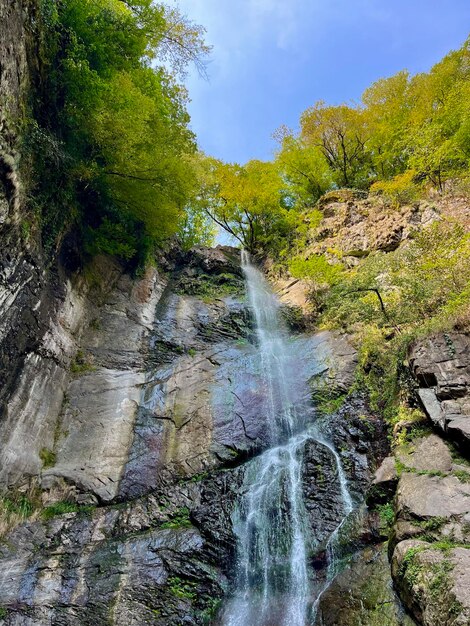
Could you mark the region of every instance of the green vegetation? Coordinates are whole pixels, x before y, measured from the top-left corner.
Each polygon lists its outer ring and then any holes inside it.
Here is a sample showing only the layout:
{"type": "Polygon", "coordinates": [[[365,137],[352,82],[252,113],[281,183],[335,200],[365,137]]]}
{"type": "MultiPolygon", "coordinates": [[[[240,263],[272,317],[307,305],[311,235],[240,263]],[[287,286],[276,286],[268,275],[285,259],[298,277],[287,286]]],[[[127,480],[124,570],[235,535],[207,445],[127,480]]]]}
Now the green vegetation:
{"type": "MultiPolygon", "coordinates": [[[[448,221],[440,221],[416,234],[407,246],[388,253],[378,252],[372,254],[351,269],[344,268],[326,278],[319,278],[316,262],[310,277],[315,295],[313,301],[319,324],[328,328],[339,328],[351,334],[359,349],[359,367],[357,387],[368,389],[374,409],[384,412],[391,424],[418,422],[410,433],[403,432],[401,436],[407,439],[424,433],[419,422],[423,417],[420,412],[402,405],[414,387],[407,365],[408,349],[412,342],[433,332],[454,327],[468,327],[470,292],[467,278],[470,274],[470,235],[460,223],[448,221]],[[321,290],[317,285],[319,280],[324,281],[321,290]]],[[[302,276],[309,279],[308,268],[302,276]]]]}
{"type": "Polygon", "coordinates": [[[372,194],[377,195],[381,197],[385,205],[390,205],[398,209],[402,205],[411,203],[418,198],[419,186],[414,182],[416,178],[416,172],[413,170],[409,170],[396,176],[390,180],[381,180],[376,182],[371,186],[370,190],[372,194]]]}
{"type": "Polygon", "coordinates": [[[346,399],[346,394],[342,394],[337,396],[332,396],[328,394],[324,394],[315,392],[313,400],[318,414],[324,416],[331,415],[339,410],[343,405],[346,399]]]}
{"type": "Polygon", "coordinates": [[[26,520],[32,518],[41,506],[40,493],[37,487],[32,487],[26,494],[17,490],[12,490],[5,493],[0,496],[0,538],[6,535],[12,529],[26,520]]]}
{"type": "MultiPolygon", "coordinates": [[[[200,157],[198,173],[199,189],[195,204],[200,212],[209,215],[250,252],[269,256],[284,264],[292,257],[295,250],[303,251],[306,233],[315,228],[322,216],[322,202],[312,209],[325,193],[349,188],[356,197],[366,190],[392,208],[413,202],[428,185],[443,193],[448,181],[460,180],[463,189],[469,178],[470,152],[470,114],[466,103],[470,96],[470,39],[458,50],[451,52],[432,68],[430,72],[411,76],[404,71],[375,83],[365,91],[360,104],[331,106],[320,101],[302,113],[298,135],[284,126],[274,133],[280,147],[273,162],[250,161],[245,165],[225,164],[212,158],[200,157]]],[[[341,267],[329,267],[320,257],[308,259],[309,268],[296,267],[297,261],[292,265],[292,273],[314,273],[327,282],[337,281],[341,267]]]]}
{"type": "Polygon", "coordinates": [[[470,481],[470,472],[468,472],[464,470],[454,470],[453,475],[457,477],[461,482],[464,482],[469,483],[470,481]]]}
{"type": "Polygon", "coordinates": [[[201,614],[201,620],[204,625],[208,625],[212,624],[222,604],[222,599],[213,597],[208,600],[208,604],[204,611],[201,614]]]}
{"type": "Polygon", "coordinates": [[[42,448],[40,452],[39,451],[39,456],[41,460],[43,465],[43,469],[46,469],[54,466],[56,462],[56,454],[52,451],[46,448],[42,448]]]}
{"type": "Polygon", "coordinates": [[[0,607],[0,619],[2,619],[6,618],[8,614],[8,610],[6,608],[2,607],[0,607]]]}
{"type": "Polygon", "coordinates": [[[304,312],[300,306],[292,305],[281,305],[280,312],[282,317],[285,322],[290,329],[294,331],[304,330],[306,325],[304,312]]]}
{"type": "Polygon", "coordinates": [[[236,296],[243,294],[245,289],[243,281],[240,277],[233,274],[225,273],[211,275],[207,274],[198,275],[196,278],[190,277],[182,277],[177,287],[177,292],[183,294],[200,297],[204,301],[209,303],[218,298],[226,297],[231,295],[236,296]]]}
{"type": "MultiPolygon", "coordinates": [[[[346,262],[341,251],[329,248],[321,253],[308,252],[310,247],[321,249],[323,234],[329,203],[356,201],[367,197],[378,208],[391,213],[429,193],[442,194],[447,187],[465,189],[470,178],[470,111],[465,104],[470,96],[470,39],[459,50],[451,52],[425,74],[410,76],[406,71],[376,82],[366,90],[359,105],[330,106],[321,101],[302,113],[298,135],[283,127],[275,134],[280,147],[273,162],[252,161],[243,166],[225,163],[200,155],[198,159],[199,191],[194,204],[200,212],[209,215],[251,253],[272,260],[272,274],[295,277],[309,283],[311,309],[319,326],[349,332],[360,351],[357,387],[369,391],[373,409],[385,414],[392,426],[403,420],[414,388],[407,362],[409,345],[433,332],[470,326],[469,302],[470,236],[465,218],[446,218],[411,234],[407,245],[390,252],[357,251],[356,262],[346,262]]],[[[409,435],[406,428],[397,430],[397,443],[418,434],[419,426],[409,435]]],[[[454,347],[449,339],[448,346],[450,356],[454,347]]]]}
{"type": "Polygon", "coordinates": [[[437,530],[445,523],[447,522],[447,518],[438,516],[422,522],[420,524],[424,530],[428,531],[432,531],[437,530]]]}
{"type": "Polygon", "coordinates": [[[463,608],[460,602],[457,600],[452,592],[452,583],[450,579],[450,574],[455,566],[449,560],[443,560],[442,562],[432,566],[432,578],[429,584],[430,597],[432,601],[440,603],[444,597],[448,603],[449,601],[448,614],[452,616],[457,616],[461,613],[463,608]]]}
{"type": "Polygon", "coordinates": [[[439,542],[441,535],[438,531],[450,520],[444,517],[437,516],[426,520],[422,520],[418,521],[414,520],[411,523],[415,526],[420,528],[422,532],[419,537],[421,540],[438,545],[443,545],[440,541],[439,542]]]}
{"type": "Polygon", "coordinates": [[[71,372],[78,375],[87,373],[95,369],[88,357],[82,350],[78,350],[75,356],[75,358],[71,364],[70,369],[71,372]]]}
{"type": "Polygon", "coordinates": [[[183,580],[180,578],[175,576],[168,579],[168,583],[169,589],[172,594],[178,598],[192,601],[196,599],[197,596],[196,591],[196,585],[193,581],[183,580]]]}
{"type": "Polygon", "coordinates": [[[393,526],[395,519],[395,511],[394,506],[392,502],[388,502],[380,505],[377,505],[376,509],[379,514],[380,524],[380,528],[381,532],[388,536],[393,526]]]}
{"type": "Polygon", "coordinates": [[[188,479],[183,479],[182,482],[186,482],[197,483],[202,481],[209,477],[209,473],[207,472],[203,472],[201,473],[195,474],[188,479]]]}
{"type": "Polygon", "coordinates": [[[198,211],[208,216],[229,233],[243,247],[252,253],[270,249],[272,254],[285,254],[296,232],[298,217],[296,212],[291,210],[293,201],[286,190],[282,177],[275,163],[268,163],[255,160],[243,166],[236,164],[226,164],[214,159],[201,156],[199,172],[199,192],[194,204],[198,211]]]}
{"type": "Polygon", "coordinates": [[[418,598],[425,596],[428,607],[435,607],[438,612],[444,615],[456,616],[460,614],[463,607],[457,600],[452,590],[452,583],[450,575],[454,567],[453,563],[446,557],[436,563],[421,563],[418,554],[429,549],[442,551],[445,555],[457,544],[445,543],[433,543],[431,547],[424,545],[409,549],[404,556],[399,572],[408,588],[414,587],[414,595],[418,598]],[[445,607],[441,607],[444,602],[445,607]]]}
{"type": "Polygon", "coordinates": [[[188,126],[187,93],[178,81],[191,62],[204,72],[204,58],[209,49],[204,43],[202,27],[192,24],[175,8],[146,0],[65,0],[59,3],[52,0],[40,0],[41,78],[27,125],[23,167],[29,173],[31,210],[40,222],[45,250],[53,256],[67,231],[73,230],[81,242],[79,247],[91,255],[100,252],[117,256],[131,265],[145,262],[156,246],[180,231],[185,241],[201,241],[214,234],[190,212],[184,212],[194,189],[195,168],[192,162],[196,141],[188,126]]]}
{"type": "Polygon", "coordinates": [[[406,584],[410,587],[418,583],[420,575],[422,571],[422,567],[418,560],[417,555],[424,549],[423,545],[418,547],[410,548],[404,556],[400,568],[400,575],[406,584]]]}
{"type": "Polygon", "coordinates": [[[61,515],[69,513],[79,513],[84,515],[88,514],[94,510],[94,506],[80,505],[74,502],[65,500],[53,504],[44,508],[41,514],[42,514],[43,519],[48,520],[61,515]]]}
{"type": "Polygon", "coordinates": [[[189,508],[183,507],[178,509],[175,513],[171,515],[169,520],[161,524],[159,528],[166,529],[174,529],[187,528],[193,526],[189,517],[190,513],[189,508]]]}
{"type": "Polygon", "coordinates": [[[28,496],[28,495],[16,492],[12,492],[1,499],[1,507],[4,512],[16,514],[25,519],[31,516],[36,508],[34,503],[28,496]]]}

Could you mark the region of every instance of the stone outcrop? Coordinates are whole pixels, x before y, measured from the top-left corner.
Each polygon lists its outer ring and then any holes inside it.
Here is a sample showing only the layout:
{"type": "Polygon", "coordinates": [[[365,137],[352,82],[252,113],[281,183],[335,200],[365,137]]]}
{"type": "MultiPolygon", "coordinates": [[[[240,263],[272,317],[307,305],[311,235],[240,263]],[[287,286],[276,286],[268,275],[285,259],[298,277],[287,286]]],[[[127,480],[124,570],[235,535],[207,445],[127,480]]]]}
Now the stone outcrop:
{"type": "Polygon", "coordinates": [[[31,65],[35,63],[33,51],[37,45],[33,32],[35,27],[35,2],[23,2],[19,0],[0,1],[0,232],[1,241],[0,254],[0,415],[2,414],[5,402],[11,394],[24,363],[36,349],[47,329],[49,317],[54,314],[55,295],[61,292],[63,283],[57,276],[56,267],[46,274],[43,260],[34,240],[26,241],[20,223],[27,218],[24,203],[24,182],[19,168],[21,138],[19,131],[23,121],[31,78],[31,65]]]}
{"type": "MultiPolygon", "coordinates": [[[[66,244],[55,263],[47,264],[35,233],[29,237],[21,177],[18,130],[31,77],[35,1],[0,0],[0,411],[0,481],[2,514],[17,500],[32,516],[9,531],[0,544],[0,622],[3,626],[198,625],[216,623],[219,603],[230,590],[236,546],[231,521],[248,462],[267,445],[251,314],[245,299],[238,250],[194,248],[182,258],[175,249],[160,263],[167,273],[153,269],[133,280],[116,263],[101,257],[83,272],[71,266],[66,244]]],[[[358,513],[350,519],[338,552],[349,563],[319,600],[318,625],[412,626],[413,619],[405,614],[393,590],[377,512],[359,507],[368,492],[370,506],[388,506],[395,490],[393,529],[389,546],[394,584],[409,613],[423,626],[457,626],[470,623],[470,467],[440,435],[468,450],[470,435],[470,340],[467,334],[443,333],[415,345],[408,357],[420,400],[437,432],[416,438],[390,456],[384,426],[360,392],[346,396],[354,381],[357,356],[344,335],[297,333],[292,339],[297,357],[299,387],[308,381],[311,395],[305,398],[305,411],[312,423],[317,422],[338,451],[358,513]]],[[[324,219],[304,255],[323,254],[351,266],[374,251],[390,252],[406,242],[412,232],[446,215],[468,216],[468,203],[443,198],[396,209],[350,192],[334,192],[320,202],[324,219]]],[[[327,445],[306,439],[302,483],[313,538],[309,556],[314,582],[320,590],[327,579],[327,542],[343,515],[336,460],[327,445]]],[[[297,331],[306,329],[304,314],[310,310],[308,287],[303,281],[289,280],[276,284],[280,298],[288,309],[287,321],[297,331]]]]}
{"type": "Polygon", "coordinates": [[[366,549],[356,554],[335,580],[332,586],[324,593],[321,604],[321,608],[315,623],[322,626],[355,626],[360,624],[366,626],[412,626],[416,623],[408,616],[398,600],[395,592],[390,582],[390,567],[387,555],[386,546],[380,544],[366,549]]]}
{"type": "MultiPolygon", "coordinates": [[[[95,624],[138,625],[147,623],[162,626],[174,626],[206,623],[212,616],[227,582],[217,565],[224,559],[220,547],[209,543],[190,521],[190,509],[204,508],[205,496],[201,492],[201,484],[191,483],[183,485],[172,485],[165,497],[150,497],[119,508],[84,509],[79,513],[71,513],[54,518],[49,522],[39,522],[20,527],[9,536],[8,543],[0,549],[0,557],[3,567],[0,576],[0,602],[3,612],[0,618],[1,624],[66,624],[80,626],[95,624]]],[[[218,503],[217,518],[221,526],[229,527],[229,519],[222,517],[222,501],[218,503]]],[[[236,483],[228,474],[225,478],[232,494],[236,483]]],[[[215,527],[210,526],[211,532],[216,533],[215,527]]]]}
{"type": "Polygon", "coordinates": [[[412,205],[399,208],[385,206],[378,197],[361,198],[346,189],[324,195],[319,207],[323,214],[323,218],[320,228],[315,231],[314,241],[307,246],[304,254],[307,257],[313,254],[325,254],[334,258],[340,256],[346,264],[355,265],[358,259],[368,256],[371,252],[378,251],[388,252],[393,251],[409,238],[411,233],[429,224],[438,219],[443,209],[438,203],[419,202],[412,205]]]}
{"type": "MultiPolygon", "coordinates": [[[[244,298],[236,251],[220,249],[206,253],[201,249],[192,251],[170,277],[151,271],[139,280],[131,280],[118,266],[100,258],[92,268],[93,280],[57,273],[55,297],[37,294],[22,302],[21,315],[33,308],[45,310],[40,334],[22,348],[24,365],[16,352],[16,385],[7,404],[0,430],[2,459],[0,475],[3,484],[25,489],[27,484],[38,480],[52,519],[25,523],[10,534],[0,554],[0,601],[5,625],[77,624],[151,624],[171,626],[209,623],[215,619],[219,601],[228,591],[235,546],[230,518],[243,480],[245,462],[266,445],[251,316],[244,298]],[[74,512],[64,513],[60,507],[65,502],[74,512]]],[[[389,456],[376,474],[375,483],[393,488],[398,479],[397,515],[392,542],[395,584],[402,598],[419,623],[431,626],[448,611],[457,619],[442,624],[464,624],[469,513],[468,470],[462,460],[455,461],[443,440],[435,434],[396,452],[397,464],[389,456]],[[416,557],[420,574],[419,583],[411,583],[405,573],[416,557]],[[450,605],[435,603],[436,587],[451,597],[450,605]]],[[[370,412],[361,394],[343,399],[353,382],[357,356],[345,337],[324,333],[316,335],[297,333],[293,338],[299,366],[299,384],[309,381],[314,404],[334,403],[321,420],[340,455],[356,503],[362,501],[380,461],[388,454],[382,421],[370,412]]],[[[382,551],[369,545],[382,541],[371,514],[352,531],[343,555],[352,558],[350,569],[340,575],[319,603],[324,624],[347,618],[409,626],[390,587],[382,551]],[[372,600],[364,580],[376,580],[377,595],[372,600]],[[346,589],[349,574],[355,583],[346,589]]],[[[309,558],[320,585],[326,578],[326,540],[342,518],[335,462],[325,447],[309,442],[305,453],[304,490],[312,529],[317,541],[309,558]]],[[[413,353],[410,363],[422,390],[432,390],[443,411],[447,405],[442,393],[453,393],[461,403],[466,350],[458,348],[450,359],[432,361],[437,382],[429,388],[420,374],[428,371],[413,353]]]]}
{"type": "Polygon", "coordinates": [[[411,350],[409,357],[411,370],[417,382],[418,388],[418,394],[426,413],[433,423],[449,437],[457,442],[465,449],[470,450],[470,336],[462,333],[449,332],[441,334],[417,343],[411,350]]]}
{"type": "MultiPolygon", "coordinates": [[[[5,608],[4,624],[151,624],[171,626],[214,622],[220,600],[230,589],[235,546],[231,518],[242,484],[247,461],[266,447],[264,406],[259,395],[260,376],[250,310],[245,300],[237,253],[231,249],[197,250],[178,260],[173,271],[164,277],[153,270],[134,281],[106,259],[97,260],[87,281],[77,274],[66,282],[36,350],[28,354],[15,392],[10,398],[0,432],[5,442],[1,475],[4,485],[39,484],[48,520],[40,518],[13,529],[0,555],[0,606],[5,608]]],[[[467,607],[463,601],[470,498],[467,467],[437,434],[425,435],[389,455],[383,422],[371,412],[362,393],[346,395],[354,382],[357,355],[343,335],[297,333],[292,336],[299,369],[298,385],[311,389],[304,408],[338,450],[355,504],[363,501],[373,480],[380,491],[370,504],[386,502],[398,481],[395,522],[391,544],[395,585],[407,608],[421,624],[432,625],[438,609],[433,599],[434,571],[444,576],[454,612],[462,622],[467,607]],[[424,579],[416,586],[406,578],[410,540],[427,544],[416,552],[424,579]]],[[[349,617],[397,626],[410,624],[389,585],[376,512],[369,512],[350,521],[341,554],[352,562],[323,595],[318,608],[324,624],[349,617]],[[373,600],[368,580],[375,580],[373,600]],[[349,571],[354,580],[346,592],[349,571]]],[[[319,590],[327,575],[327,540],[342,519],[342,502],[335,459],[328,447],[311,439],[305,442],[303,477],[305,501],[314,540],[309,557],[319,590]]],[[[444,367],[448,389],[455,389],[454,374],[444,367]]]]}
{"type": "Polygon", "coordinates": [[[395,550],[392,564],[393,572],[403,598],[420,623],[426,626],[441,624],[456,626],[468,626],[470,613],[470,604],[468,591],[470,584],[470,549],[461,547],[449,548],[444,550],[422,541],[407,540],[400,543],[395,550]]]}
{"type": "Polygon", "coordinates": [[[396,496],[396,517],[391,541],[392,569],[395,583],[406,606],[420,623],[426,626],[468,624],[470,619],[468,564],[470,560],[470,465],[462,458],[454,458],[448,445],[437,435],[431,434],[414,440],[397,451],[396,456],[400,475],[396,496]]]}
{"type": "Polygon", "coordinates": [[[2,44],[0,51],[0,229],[18,221],[21,198],[21,182],[18,170],[19,162],[19,153],[18,146],[20,139],[18,132],[25,106],[30,82],[30,48],[35,45],[31,36],[34,20],[35,7],[33,2],[27,3],[17,0],[0,3],[0,40],[2,44]]]}
{"type": "Polygon", "coordinates": [[[282,303],[287,306],[301,311],[304,315],[308,315],[310,313],[311,305],[309,301],[309,285],[304,281],[298,279],[288,278],[286,279],[278,279],[275,284],[276,293],[282,303]]]}
{"type": "MultiPolygon", "coordinates": [[[[45,511],[12,531],[0,553],[0,605],[4,610],[3,624],[155,624],[159,626],[211,623],[221,599],[229,588],[235,549],[231,518],[242,484],[247,461],[266,447],[266,418],[259,393],[260,378],[250,310],[246,302],[237,251],[222,248],[205,251],[199,248],[178,260],[172,273],[165,278],[153,270],[138,280],[132,280],[104,258],[96,262],[87,281],[78,276],[68,281],[39,348],[28,359],[2,425],[5,442],[2,483],[22,487],[39,482],[45,511]]],[[[298,364],[297,384],[313,393],[303,399],[310,420],[317,420],[315,404],[328,388],[336,404],[334,414],[323,412],[324,429],[339,451],[355,500],[361,501],[378,461],[385,455],[383,426],[360,395],[338,404],[353,381],[357,357],[345,338],[324,332],[317,335],[298,333],[292,337],[298,364]]],[[[325,578],[325,543],[342,518],[341,500],[335,458],[327,446],[307,440],[303,478],[307,509],[315,541],[311,556],[320,580],[325,578]]],[[[347,549],[353,552],[370,540],[363,534],[347,549]]]]}
{"type": "Polygon", "coordinates": [[[156,302],[164,286],[155,271],[151,271],[141,280],[134,282],[117,266],[101,258],[89,270],[102,278],[98,286],[90,289],[88,282],[79,277],[66,281],[64,300],[56,299],[48,329],[34,351],[28,353],[15,390],[6,406],[0,430],[1,454],[0,482],[4,487],[19,486],[29,478],[39,476],[47,489],[54,485],[54,477],[61,477],[104,500],[114,497],[119,479],[124,467],[133,432],[133,424],[140,395],[140,385],[144,382],[143,368],[145,348],[144,336],[150,331],[156,302]]]}
{"type": "Polygon", "coordinates": [[[420,400],[428,420],[402,422],[400,440],[406,441],[395,448],[392,455],[387,456],[376,472],[372,486],[367,495],[369,505],[386,511],[388,524],[392,524],[389,548],[395,587],[407,609],[417,622],[425,626],[470,624],[469,581],[467,571],[470,549],[470,468],[466,427],[470,375],[469,364],[470,347],[468,334],[454,332],[439,334],[413,344],[409,354],[410,371],[415,382],[416,400],[420,400]]]}

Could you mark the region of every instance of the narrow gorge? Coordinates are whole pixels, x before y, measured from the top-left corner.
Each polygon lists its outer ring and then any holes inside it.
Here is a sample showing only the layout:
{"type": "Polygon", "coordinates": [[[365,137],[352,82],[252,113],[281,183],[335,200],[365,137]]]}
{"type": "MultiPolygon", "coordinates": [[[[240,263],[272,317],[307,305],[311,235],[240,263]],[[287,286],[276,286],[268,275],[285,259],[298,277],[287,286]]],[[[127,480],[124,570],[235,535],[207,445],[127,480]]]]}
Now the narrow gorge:
{"type": "Polygon", "coordinates": [[[186,88],[181,82],[191,61],[202,74],[210,48],[203,40],[204,30],[171,5],[143,0],[0,0],[0,626],[470,626],[470,190],[468,174],[468,129],[469,41],[418,78],[402,73],[371,85],[361,106],[316,104],[302,115],[299,136],[285,128],[273,162],[224,163],[201,152],[189,124],[186,88]],[[319,146],[332,148],[339,135],[343,159],[325,156],[319,146]],[[427,129],[450,110],[453,116],[428,136],[427,129]],[[409,115],[423,125],[411,133],[409,115]],[[436,158],[428,156],[443,135],[436,158]]]}

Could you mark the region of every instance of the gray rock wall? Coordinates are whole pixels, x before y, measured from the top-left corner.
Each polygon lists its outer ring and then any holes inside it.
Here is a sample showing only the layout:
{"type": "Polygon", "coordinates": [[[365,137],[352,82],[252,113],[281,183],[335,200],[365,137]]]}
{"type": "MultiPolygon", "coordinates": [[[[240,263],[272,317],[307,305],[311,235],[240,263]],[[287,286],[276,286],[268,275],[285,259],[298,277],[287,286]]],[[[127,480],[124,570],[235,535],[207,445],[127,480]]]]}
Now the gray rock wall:
{"type": "Polygon", "coordinates": [[[470,338],[468,334],[450,332],[439,334],[431,338],[417,343],[412,349],[410,355],[410,365],[418,386],[418,393],[423,406],[427,414],[434,424],[449,437],[457,442],[466,452],[470,451],[470,338]]]}
{"type": "MultiPolygon", "coordinates": [[[[44,510],[10,532],[0,553],[0,600],[5,624],[154,624],[158,626],[215,623],[219,600],[229,591],[235,548],[231,517],[242,483],[246,462],[266,446],[264,408],[259,396],[260,379],[250,313],[245,302],[237,256],[232,250],[198,251],[187,256],[169,279],[151,271],[134,282],[103,258],[96,261],[91,272],[95,286],[79,277],[68,283],[38,350],[28,356],[17,390],[8,405],[2,432],[2,481],[20,486],[32,476],[39,483],[44,510]],[[232,275],[231,283],[219,292],[219,278],[232,275]],[[200,285],[205,281],[215,287],[209,298],[200,285]]],[[[368,413],[363,398],[347,402],[330,420],[329,431],[341,453],[356,499],[361,499],[373,472],[383,436],[381,422],[368,413]]],[[[313,394],[326,385],[335,395],[344,393],[352,383],[357,357],[344,338],[324,333],[294,335],[301,385],[310,380],[313,394]]],[[[334,462],[325,447],[311,444],[305,454],[304,487],[316,547],[311,557],[324,577],[325,541],[339,520],[339,493],[334,462]]],[[[305,408],[311,411],[310,398],[305,397],[305,408]]]]}
{"type": "MultiPolygon", "coordinates": [[[[3,416],[5,405],[14,389],[18,389],[18,383],[23,364],[27,367],[35,367],[33,356],[49,327],[49,319],[54,316],[56,304],[63,298],[63,281],[57,276],[57,270],[46,271],[35,236],[27,240],[21,227],[26,219],[25,200],[25,182],[19,169],[20,161],[21,129],[27,109],[27,101],[31,76],[35,73],[37,61],[37,39],[34,35],[36,2],[32,0],[0,0],[0,235],[0,421],[3,416]]],[[[39,380],[35,390],[40,394],[41,384],[39,380]]],[[[50,376],[57,375],[51,371],[50,376]]]]}
{"type": "Polygon", "coordinates": [[[49,319],[49,327],[34,351],[27,353],[15,390],[6,406],[0,429],[0,484],[4,487],[18,486],[37,476],[48,489],[53,486],[55,478],[61,477],[105,500],[115,496],[132,438],[133,426],[144,378],[145,338],[152,325],[156,303],[165,285],[155,271],[149,271],[143,279],[133,282],[118,267],[104,259],[98,259],[90,269],[99,279],[99,287],[93,287],[84,279],[77,276],[65,284],[63,301],[57,298],[49,319]]]}

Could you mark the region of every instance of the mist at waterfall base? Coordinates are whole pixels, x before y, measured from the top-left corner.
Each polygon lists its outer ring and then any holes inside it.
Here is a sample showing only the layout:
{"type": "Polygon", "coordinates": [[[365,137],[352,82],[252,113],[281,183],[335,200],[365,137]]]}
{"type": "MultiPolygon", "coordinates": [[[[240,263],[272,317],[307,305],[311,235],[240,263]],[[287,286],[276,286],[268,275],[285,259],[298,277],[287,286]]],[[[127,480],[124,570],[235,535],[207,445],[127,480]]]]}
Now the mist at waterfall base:
{"type": "Polygon", "coordinates": [[[321,595],[336,574],[335,548],[342,526],[353,507],[340,458],[332,445],[317,432],[312,424],[308,387],[296,369],[296,360],[286,327],[282,322],[278,302],[261,272],[251,263],[247,253],[242,251],[242,266],[245,276],[249,302],[255,322],[269,448],[248,463],[241,495],[233,517],[233,527],[237,542],[237,556],[234,589],[222,616],[222,626],[303,626],[313,624],[321,595]],[[311,532],[303,495],[302,472],[305,443],[312,438],[327,448],[334,458],[343,501],[343,519],[331,536],[327,546],[328,569],[325,582],[312,586],[314,574],[308,564],[309,555],[316,544],[311,532]]]}

